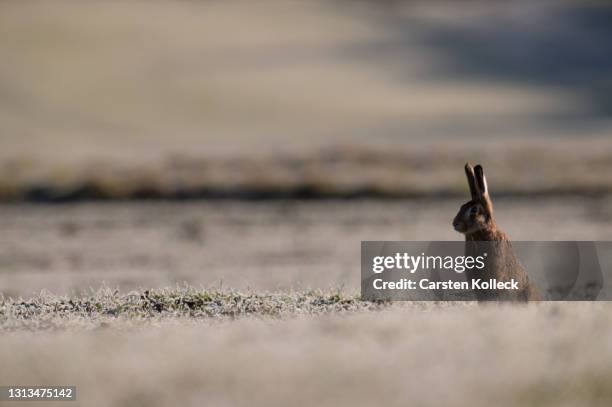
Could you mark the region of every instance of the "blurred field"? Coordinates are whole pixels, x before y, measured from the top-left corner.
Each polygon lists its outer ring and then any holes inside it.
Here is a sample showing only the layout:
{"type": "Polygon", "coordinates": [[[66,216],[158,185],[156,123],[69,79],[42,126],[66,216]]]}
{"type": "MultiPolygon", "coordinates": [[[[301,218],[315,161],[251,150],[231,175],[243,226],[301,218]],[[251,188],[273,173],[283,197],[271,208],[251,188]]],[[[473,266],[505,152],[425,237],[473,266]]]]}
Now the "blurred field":
{"type": "MultiPolygon", "coordinates": [[[[1,383],[77,384],[79,405],[153,406],[182,405],[373,405],[438,405],[442,402],[465,406],[489,405],[492,396],[503,406],[607,406],[612,399],[607,384],[610,380],[609,307],[604,303],[553,303],[522,306],[480,306],[470,303],[413,302],[375,305],[355,299],[359,280],[359,241],[363,239],[461,239],[450,229],[450,220],[462,199],[439,200],[291,201],[248,202],[136,203],[0,206],[2,236],[0,330],[1,383]],[[189,288],[143,291],[184,282],[209,288],[203,291],[189,288]],[[87,287],[98,287],[105,281],[109,289],[90,292],[87,287]],[[33,293],[43,289],[70,297],[33,293]]],[[[610,239],[610,198],[501,198],[495,200],[500,224],[514,239],[610,239]]]]}
{"type": "MultiPolygon", "coordinates": [[[[343,288],[356,291],[359,287],[360,240],[462,240],[461,236],[452,230],[451,221],[459,207],[468,197],[463,198],[386,201],[382,200],[241,202],[235,201],[180,203],[96,203],[52,206],[42,205],[1,205],[0,210],[0,286],[7,296],[32,295],[44,289],[60,295],[97,287],[103,284],[123,290],[172,286],[186,282],[197,287],[266,290],[343,288]]],[[[505,198],[495,199],[498,223],[514,240],[611,240],[612,206],[609,197],[505,198]]]]}
{"type": "Polygon", "coordinates": [[[67,323],[71,330],[34,335],[24,331],[0,336],[1,383],[77,384],[78,401],[59,405],[107,406],[232,405],[276,406],[317,404],[322,406],[423,405],[489,406],[493,398],[499,406],[608,406],[612,400],[610,389],[610,307],[605,303],[577,304],[549,304],[522,306],[478,306],[467,304],[454,305],[409,303],[378,312],[343,316],[303,317],[289,320],[245,319],[223,322],[204,319],[124,320],[90,330],[82,329],[91,326],[87,321],[74,320],[67,323]]]}
{"type": "Polygon", "coordinates": [[[611,402],[610,307],[605,303],[546,303],[523,306],[420,302],[376,304],[358,300],[361,240],[461,240],[449,224],[468,194],[462,167],[467,160],[484,164],[500,226],[515,240],[612,240],[612,58],[612,9],[606,1],[492,2],[350,1],[92,1],[0,1],[0,384],[78,385],[78,401],[70,406],[274,406],[405,405],[512,406],[609,406],[611,402]]]}
{"type": "Polygon", "coordinates": [[[0,201],[27,202],[68,202],[88,200],[165,199],[182,201],[196,199],[245,199],[250,200],[273,199],[453,197],[464,195],[467,188],[462,168],[466,161],[483,163],[496,194],[504,196],[521,196],[604,195],[612,193],[612,142],[602,141],[586,142],[566,141],[547,146],[536,142],[524,142],[502,146],[455,146],[451,144],[396,148],[337,146],[310,152],[254,154],[237,153],[217,158],[205,157],[176,156],[145,166],[136,163],[92,162],[83,167],[76,165],[42,171],[38,162],[31,164],[13,160],[4,163],[4,171],[0,172],[0,201]]]}
{"type": "Polygon", "coordinates": [[[547,2],[539,6],[529,2],[465,2],[461,12],[442,2],[295,1],[233,2],[131,1],[114,3],[63,1],[55,2],[1,2],[0,7],[0,199],[47,200],[89,198],[251,196],[372,195],[391,196],[457,194],[461,178],[458,164],[479,160],[495,174],[499,193],[610,192],[612,162],[610,138],[612,106],[609,92],[611,13],[605,3],[547,2]]]}

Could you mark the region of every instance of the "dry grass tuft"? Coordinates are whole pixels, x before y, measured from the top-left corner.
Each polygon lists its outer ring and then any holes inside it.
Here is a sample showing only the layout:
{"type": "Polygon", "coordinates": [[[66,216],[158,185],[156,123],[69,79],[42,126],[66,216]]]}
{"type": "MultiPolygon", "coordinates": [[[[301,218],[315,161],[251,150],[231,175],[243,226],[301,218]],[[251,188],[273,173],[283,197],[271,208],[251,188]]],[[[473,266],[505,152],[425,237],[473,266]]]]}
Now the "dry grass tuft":
{"type": "Polygon", "coordinates": [[[31,330],[51,330],[78,326],[74,321],[85,322],[83,328],[89,328],[108,325],[114,321],[134,321],[141,322],[177,319],[230,319],[250,316],[259,317],[278,318],[303,315],[313,315],[362,311],[383,309],[386,304],[361,301],[357,295],[348,295],[340,291],[315,291],[276,293],[243,293],[236,291],[224,291],[196,289],[192,287],[184,287],[137,291],[123,294],[116,290],[103,288],[82,296],[57,296],[44,292],[34,298],[0,299],[0,331],[31,330]]]}

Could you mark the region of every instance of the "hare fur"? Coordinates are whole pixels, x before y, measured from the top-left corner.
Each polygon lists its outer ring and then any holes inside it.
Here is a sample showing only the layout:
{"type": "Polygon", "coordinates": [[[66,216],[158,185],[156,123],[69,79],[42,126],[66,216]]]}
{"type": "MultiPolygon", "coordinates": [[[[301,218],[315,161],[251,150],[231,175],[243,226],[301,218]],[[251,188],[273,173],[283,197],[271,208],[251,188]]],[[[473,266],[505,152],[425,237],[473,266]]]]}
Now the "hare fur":
{"type": "Polygon", "coordinates": [[[465,271],[469,282],[478,279],[485,281],[492,279],[505,282],[513,280],[518,283],[519,290],[474,290],[475,295],[478,301],[489,301],[493,300],[510,301],[538,301],[540,297],[537,289],[526,273],[515,253],[509,238],[506,234],[497,227],[493,214],[493,205],[489,195],[487,182],[481,165],[471,166],[468,162],[465,166],[465,170],[471,195],[471,200],[461,206],[453,221],[454,230],[465,235],[465,256],[479,256],[486,250],[488,260],[485,268],[481,270],[473,268],[465,271]]]}

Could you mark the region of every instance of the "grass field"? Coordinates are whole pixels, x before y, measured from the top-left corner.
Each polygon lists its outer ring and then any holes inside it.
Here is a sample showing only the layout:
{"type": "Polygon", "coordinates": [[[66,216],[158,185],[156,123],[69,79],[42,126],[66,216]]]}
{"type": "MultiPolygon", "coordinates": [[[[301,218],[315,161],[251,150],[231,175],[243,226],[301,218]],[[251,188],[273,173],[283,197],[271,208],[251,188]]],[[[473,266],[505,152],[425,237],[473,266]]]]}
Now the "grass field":
{"type": "Polygon", "coordinates": [[[608,406],[612,400],[608,384],[612,378],[610,340],[610,307],[605,303],[578,304],[574,303],[532,304],[527,306],[426,303],[403,303],[373,311],[365,310],[306,315],[293,311],[280,318],[271,316],[195,317],[164,312],[139,318],[107,317],[98,320],[72,315],[64,319],[53,314],[48,322],[41,316],[41,326],[57,324],[50,332],[27,324],[0,337],[0,383],[72,384],[77,386],[78,402],[64,404],[93,406],[238,405],[388,405],[397,406],[412,405],[435,406],[441,403],[464,406],[488,406],[493,398],[499,406],[608,406]]]}
{"type": "Polygon", "coordinates": [[[541,303],[524,305],[427,302],[371,303],[359,299],[361,240],[461,240],[450,222],[468,195],[463,168],[465,161],[484,164],[499,225],[515,240],[612,240],[612,93],[610,89],[612,14],[605,2],[469,2],[373,1],[95,1],[0,1],[0,385],[77,385],[77,400],[65,406],[444,406],[608,406],[612,404],[612,310],[608,303],[541,303]]]}
{"type": "MultiPolygon", "coordinates": [[[[451,222],[459,207],[467,198],[397,200],[275,201],[252,202],[230,201],[175,203],[170,202],[88,203],[61,205],[0,205],[0,285],[5,296],[32,296],[44,290],[61,295],[76,293],[105,285],[124,291],[174,286],[183,284],[210,289],[232,289],[275,292],[280,290],[341,289],[351,292],[359,290],[360,244],[361,240],[461,240],[461,236],[452,230],[451,222]]],[[[499,225],[515,240],[609,240],[612,221],[610,198],[606,196],[590,198],[577,196],[495,199],[499,225]]]]}
{"type": "Polygon", "coordinates": [[[610,129],[608,10],[596,1],[580,6],[564,1],[535,5],[528,2],[469,2],[462,13],[442,2],[310,1],[219,2],[129,1],[106,4],[64,0],[52,3],[0,3],[0,46],[3,63],[0,69],[0,200],[212,196],[290,196],[329,195],[408,196],[455,195],[465,190],[461,169],[466,160],[481,161],[495,179],[498,194],[612,192],[608,174],[612,168],[610,129]]]}
{"type": "MultiPolygon", "coordinates": [[[[90,203],[63,205],[5,205],[0,208],[2,223],[2,285],[5,296],[0,302],[0,383],[29,384],[76,384],[79,402],[65,405],[104,406],[233,405],[435,405],[488,406],[493,396],[501,406],[607,406],[612,399],[607,383],[611,380],[610,309],[607,303],[547,303],[518,306],[492,304],[416,302],[373,304],[358,300],[360,239],[461,239],[449,226],[460,199],[441,200],[296,202],[90,203]]],[[[610,239],[609,198],[497,198],[499,224],[515,239],[610,239]]]]}

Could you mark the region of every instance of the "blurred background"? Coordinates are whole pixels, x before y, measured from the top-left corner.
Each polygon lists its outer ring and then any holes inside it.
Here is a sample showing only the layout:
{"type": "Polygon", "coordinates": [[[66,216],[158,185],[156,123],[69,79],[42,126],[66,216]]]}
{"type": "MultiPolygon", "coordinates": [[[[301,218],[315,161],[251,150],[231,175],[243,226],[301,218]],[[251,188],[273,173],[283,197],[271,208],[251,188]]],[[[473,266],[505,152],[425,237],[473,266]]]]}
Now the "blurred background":
{"type": "Polygon", "coordinates": [[[462,167],[466,161],[483,163],[501,224],[516,240],[610,240],[612,221],[612,75],[612,9],[608,2],[518,1],[500,2],[336,1],[176,1],[135,2],[5,1],[0,3],[0,201],[0,289],[6,295],[26,295],[44,288],[60,294],[106,284],[124,289],[182,283],[269,290],[299,288],[358,287],[360,240],[461,240],[449,225],[452,218],[468,195],[462,167]]]}

